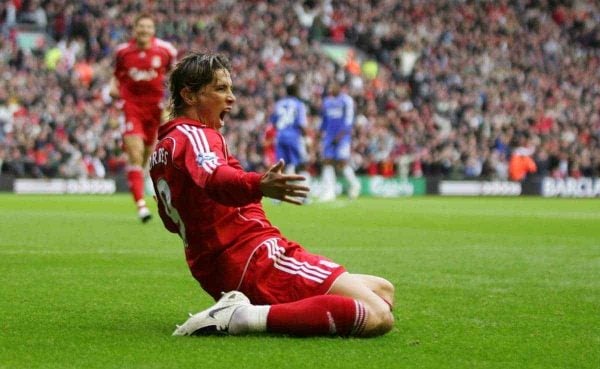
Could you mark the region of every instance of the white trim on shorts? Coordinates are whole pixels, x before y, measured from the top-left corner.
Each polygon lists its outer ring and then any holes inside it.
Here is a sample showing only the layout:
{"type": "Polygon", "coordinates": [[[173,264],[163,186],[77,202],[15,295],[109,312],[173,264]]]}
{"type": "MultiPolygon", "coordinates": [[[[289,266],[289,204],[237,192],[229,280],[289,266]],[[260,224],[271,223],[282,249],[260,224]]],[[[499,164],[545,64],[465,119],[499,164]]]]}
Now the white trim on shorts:
{"type": "Polygon", "coordinates": [[[277,269],[288,274],[296,275],[320,284],[324,283],[331,275],[332,271],[326,270],[306,262],[302,262],[292,257],[285,255],[285,248],[278,245],[279,238],[269,238],[257,246],[252,252],[247,260],[246,264],[242,273],[240,280],[236,289],[240,289],[251,260],[258,249],[264,245],[267,249],[267,257],[273,261],[273,266],[277,269]]]}

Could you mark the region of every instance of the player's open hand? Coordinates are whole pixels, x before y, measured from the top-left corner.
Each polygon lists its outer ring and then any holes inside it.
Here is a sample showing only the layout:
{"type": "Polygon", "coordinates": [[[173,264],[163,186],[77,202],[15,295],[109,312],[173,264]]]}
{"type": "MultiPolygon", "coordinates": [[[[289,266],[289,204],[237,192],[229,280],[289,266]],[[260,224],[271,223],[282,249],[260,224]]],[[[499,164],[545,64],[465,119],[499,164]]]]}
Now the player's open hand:
{"type": "Polygon", "coordinates": [[[297,174],[285,174],[282,172],[285,165],[284,161],[280,160],[266,171],[261,179],[260,187],[264,196],[275,199],[294,204],[301,205],[303,201],[308,195],[309,187],[297,184],[296,182],[305,180],[305,177],[297,174]]]}

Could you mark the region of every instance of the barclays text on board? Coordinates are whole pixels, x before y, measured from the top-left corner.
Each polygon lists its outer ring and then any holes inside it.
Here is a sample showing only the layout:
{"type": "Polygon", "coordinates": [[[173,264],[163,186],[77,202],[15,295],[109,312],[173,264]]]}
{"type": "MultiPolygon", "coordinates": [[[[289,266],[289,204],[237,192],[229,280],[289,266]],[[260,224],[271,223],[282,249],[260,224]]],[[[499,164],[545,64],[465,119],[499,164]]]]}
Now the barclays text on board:
{"type": "Polygon", "coordinates": [[[595,179],[586,177],[580,178],[570,178],[558,179],[549,177],[545,177],[542,182],[541,194],[545,197],[600,197],[600,179],[596,178],[595,179]]]}

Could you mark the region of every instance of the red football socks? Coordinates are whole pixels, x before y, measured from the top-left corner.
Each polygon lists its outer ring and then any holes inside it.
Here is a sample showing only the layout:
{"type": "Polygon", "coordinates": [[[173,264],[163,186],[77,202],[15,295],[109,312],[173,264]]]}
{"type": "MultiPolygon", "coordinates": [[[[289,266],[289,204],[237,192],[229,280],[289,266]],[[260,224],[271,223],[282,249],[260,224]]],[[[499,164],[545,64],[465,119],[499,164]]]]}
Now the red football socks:
{"type": "Polygon", "coordinates": [[[127,171],[127,177],[129,189],[133,196],[135,202],[138,203],[138,201],[144,198],[144,177],[142,169],[139,167],[130,167],[127,171]]]}
{"type": "Polygon", "coordinates": [[[332,295],[323,295],[308,298],[294,302],[272,305],[267,318],[267,332],[301,336],[332,335],[348,336],[361,334],[366,322],[366,308],[359,302],[347,297],[332,295]]]}

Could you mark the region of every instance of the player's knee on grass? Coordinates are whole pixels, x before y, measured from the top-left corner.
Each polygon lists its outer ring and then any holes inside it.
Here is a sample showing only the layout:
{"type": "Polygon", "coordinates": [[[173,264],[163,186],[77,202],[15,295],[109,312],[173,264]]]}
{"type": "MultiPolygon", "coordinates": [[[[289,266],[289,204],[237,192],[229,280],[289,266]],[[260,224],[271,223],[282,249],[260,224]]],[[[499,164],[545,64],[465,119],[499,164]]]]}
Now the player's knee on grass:
{"type": "Polygon", "coordinates": [[[395,291],[394,287],[392,283],[382,278],[379,278],[377,286],[374,292],[384,300],[388,305],[390,310],[392,310],[394,305],[394,295],[395,291]]]}
{"type": "Polygon", "coordinates": [[[330,289],[330,293],[349,297],[362,303],[367,313],[367,318],[364,330],[359,335],[363,337],[369,337],[381,335],[388,332],[392,329],[394,322],[394,318],[392,313],[390,304],[393,300],[394,288],[392,284],[383,278],[368,275],[344,273],[338,277],[330,289]],[[387,297],[391,301],[386,301],[387,297]]]}
{"type": "Polygon", "coordinates": [[[361,335],[364,337],[370,337],[382,335],[388,332],[393,328],[394,322],[394,318],[387,303],[382,301],[379,303],[364,304],[367,310],[367,320],[365,328],[361,335]]]}
{"type": "Polygon", "coordinates": [[[391,311],[394,304],[394,299],[395,289],[392,283],[385,279],[377,276],[361,274],[356,274],[356,277],[360,279],[364,284],[368,288],[387,303],[391,311]]]}

